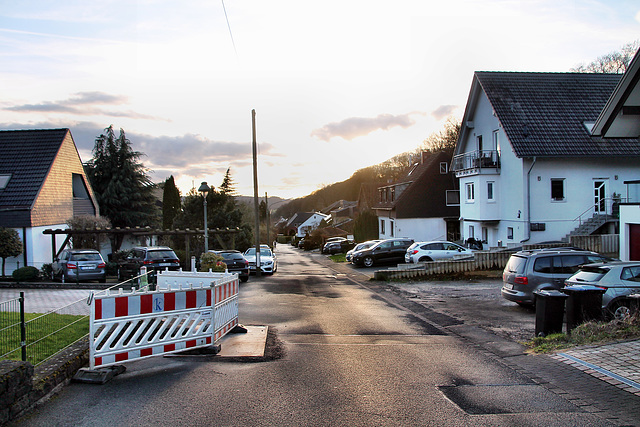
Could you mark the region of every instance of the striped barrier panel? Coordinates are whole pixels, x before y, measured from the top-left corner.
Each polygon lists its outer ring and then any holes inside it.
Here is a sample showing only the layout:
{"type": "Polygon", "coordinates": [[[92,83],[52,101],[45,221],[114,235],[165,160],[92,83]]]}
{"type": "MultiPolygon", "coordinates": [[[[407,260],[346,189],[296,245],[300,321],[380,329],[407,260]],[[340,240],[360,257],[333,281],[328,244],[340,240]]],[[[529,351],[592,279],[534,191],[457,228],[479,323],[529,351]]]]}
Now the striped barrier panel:
{"type": "Polygon", "coordinates": [[[108,290],[93,295],[90,328],[90,368],[103,367],[129,361],[176,352],[188,349],[210,346],[238,324],[238,296],[239,284],[238,277],[234,274],[222,280],[217,278],[205,286],[190,286],[185,289],[160,289],[156,291],[132,291],[126,293],[121,289],[115,294],[108,290]]]}
{"type": "Polygon", "coordinates": [[[213,281],[225,280],[235,276],[232,273],[210,272],[182,271],[181,269],[176,271],[171,271],[167,270],[163,271],[159,271],[156,277],[158,287],[163,288],[176,289],[187,288],[191,286],[213,286],[213,281]]]}
{"type": "Polygon", "coordinates": [[[214,311],[215,315],[214,330],[214,341],[218,340],[232,329],[238,324],[238,303],[239,281],[237,274],[233,274],[232,277],[222,280],[214,286],[214,311]]]}

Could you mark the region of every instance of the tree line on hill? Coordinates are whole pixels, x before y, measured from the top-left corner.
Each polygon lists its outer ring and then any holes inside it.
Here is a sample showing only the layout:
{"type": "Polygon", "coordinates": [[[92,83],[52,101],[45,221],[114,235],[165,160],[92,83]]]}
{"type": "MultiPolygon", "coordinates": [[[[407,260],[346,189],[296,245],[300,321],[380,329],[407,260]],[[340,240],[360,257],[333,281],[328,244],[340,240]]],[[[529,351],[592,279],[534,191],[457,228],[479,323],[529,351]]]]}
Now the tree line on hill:
{"type": "Polygon", "coordinates": [[[451,116],[445,123],[443,129],[432,134],[424,140],[413,150],[399,154],[381,163],[358,170],[347,180],[328,185],[304,197],[294,199],[278,208],[274,213],[274,217],[281,217],[288,218],[297,212],[309,212],[318,211],[340,200],[348,200],[353,201],[357,200],[362,185],[369,185],[380,186],[394,181],[404,174],[407,168],[420,159],[423,153],[445,152],[452,156],[461,126],[460,121],[451,116]]]}

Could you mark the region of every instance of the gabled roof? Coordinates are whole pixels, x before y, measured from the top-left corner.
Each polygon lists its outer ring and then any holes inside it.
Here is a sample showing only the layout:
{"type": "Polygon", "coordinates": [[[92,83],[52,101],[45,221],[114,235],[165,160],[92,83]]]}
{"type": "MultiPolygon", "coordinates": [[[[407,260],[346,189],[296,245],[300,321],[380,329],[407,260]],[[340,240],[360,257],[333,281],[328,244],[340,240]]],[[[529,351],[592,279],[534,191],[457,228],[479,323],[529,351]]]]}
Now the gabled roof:
{"type": "Polygon", "coordinates": [[[315,214],[312,212],[299,212],[295,214],[291,217],[291,219],[287,222],[287,226],[294,226],[303,224],[305,222],[315,214]]]}
{"type": "MultiPolygon", "coordinates": [[[[394,185],[407,185],[403,192],[393,201],[375,203],[373,209],[396,210],[396,218],[431,218],[455,216],[460,212],[458,206],[446,206],[446,191],[455,189],[455,181],[450,173],[442,174],[440,170],[440,163],[447,165],[451,160],[450,155],[444,152],[440,152],[427,155],[423,154],[422,161],[409,167],[405,175],[398,179],[394,185]]],[[[388,185],[378,187],[381,188],[388,187],[388,185]]]]}
{"type": "Polygon", "coordinates": [[[0,175],[11,175],[6,187],[0,190],[0,209],[30,209],[36,198],[50,169],[64,139],[69,131],[68,129],[53,129],[49,130],[20,130],[0,131],[0,175]]]}
{"type": "MultiPolygon", "coordinates": [[[[517,157],[596,156],[640,156],[640,144],[637,139],[629,138],[606,139],[592,136],[589,131],[622,77],[618,74],[556,73],[500,72],[475,72],[474,78],[463,121],[463,128],[459,141],[466,141],[466,134],[471,131],[466,124],[473,119],[476,105],[481,89],[485,93],[512,146],[517,157]]],[[[461,148],[458,143],[457,154],[461,148]]]]}
{"type": "Polygon", "coordinates": [[[639,50],[634,57],[599,116],[593,128],[593,134],[605,137],[640,137],[640,50],[639,50]]]}

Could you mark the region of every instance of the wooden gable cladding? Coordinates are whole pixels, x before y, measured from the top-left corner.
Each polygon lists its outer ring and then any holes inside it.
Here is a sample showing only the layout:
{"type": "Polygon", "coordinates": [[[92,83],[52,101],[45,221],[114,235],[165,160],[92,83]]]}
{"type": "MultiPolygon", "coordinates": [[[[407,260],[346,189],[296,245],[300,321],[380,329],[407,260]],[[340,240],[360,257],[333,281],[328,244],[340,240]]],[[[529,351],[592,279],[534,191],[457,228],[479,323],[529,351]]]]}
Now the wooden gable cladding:
{"type": "Polygon", "coordinates": [[[50,168],[32,208],[31,215],[31,226],[41,226],[65,223],[69,219],[78,214],[87,214],[94,215],[98,214],[96,201],[83,169],[82,164],[70,132],[67,132],[61,144],[57,154],[50,168]],[[81,176],[89,193],[89,199],[77,201],[81,204],[74,209],[73,180],[74,173],[81,176]]]}

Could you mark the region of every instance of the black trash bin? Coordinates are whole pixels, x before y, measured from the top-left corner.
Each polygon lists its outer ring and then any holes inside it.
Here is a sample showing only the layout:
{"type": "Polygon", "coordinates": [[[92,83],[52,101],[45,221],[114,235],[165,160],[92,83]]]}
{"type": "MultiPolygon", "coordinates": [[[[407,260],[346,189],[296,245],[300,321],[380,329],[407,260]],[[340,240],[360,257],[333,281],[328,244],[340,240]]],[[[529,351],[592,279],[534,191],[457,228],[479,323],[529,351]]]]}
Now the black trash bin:
{"type": "Polygon", "coordinates": [[[536,304],[535,336],[545,336],[554,333],[561,333],[563,324],[565,301],[569,296],[557,290],[539,290],[534,292],[536,304]]]}
{"type": "Polygon", "coordinates": [[[594,320],[598,321],[603,319],[602,304],[602,297],[606,290],[592,285],[573,285],[565,287],[562,291],[568,295],[566,307],[567,315],[567,335],[577,326],[588,321],[594,320]]]}

